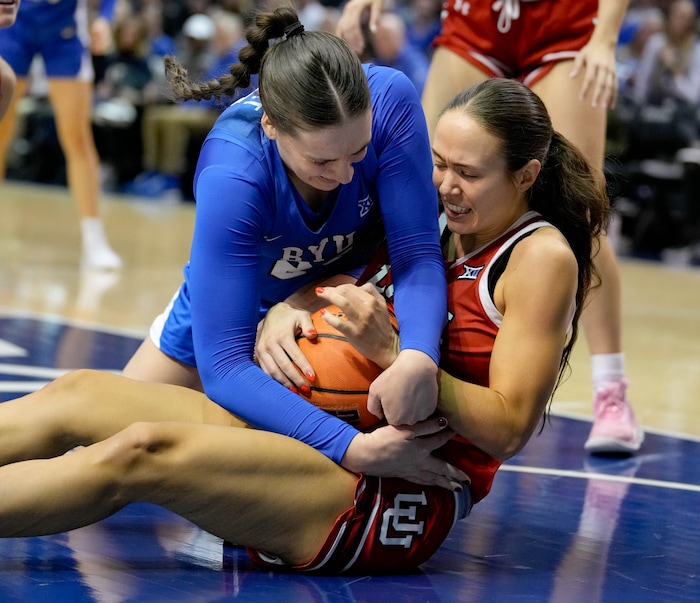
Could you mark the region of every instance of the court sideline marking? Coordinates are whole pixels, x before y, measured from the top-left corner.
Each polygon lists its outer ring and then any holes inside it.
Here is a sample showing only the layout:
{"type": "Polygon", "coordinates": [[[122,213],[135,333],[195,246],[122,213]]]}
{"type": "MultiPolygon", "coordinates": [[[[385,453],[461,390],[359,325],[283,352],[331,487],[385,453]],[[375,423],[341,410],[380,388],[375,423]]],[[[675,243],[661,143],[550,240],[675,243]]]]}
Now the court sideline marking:
{"type": "Polygon", "coordinates": [[[682,490],[694,492],[700,492],[700,485],[632,477],[631,476],[604,474],[603,473],[580,471],[553,469],[512,465],[504,465],[500,466],[500,470],[526,474],[543,475],[581,479],[592,479],[619,482],[652,487],[682,490]]]}

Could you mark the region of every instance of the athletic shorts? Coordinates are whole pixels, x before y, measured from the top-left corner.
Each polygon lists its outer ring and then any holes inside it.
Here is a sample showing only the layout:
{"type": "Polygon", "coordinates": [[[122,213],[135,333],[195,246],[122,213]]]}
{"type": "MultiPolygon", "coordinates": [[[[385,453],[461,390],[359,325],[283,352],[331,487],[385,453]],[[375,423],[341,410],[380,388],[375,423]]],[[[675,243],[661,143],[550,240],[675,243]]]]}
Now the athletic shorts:
{"type": "Polygon", "coordinates": [[[517,79],[530,86],[546,75],[557,62],[575,58],[578,52],[589,40],[593,31],[597,14],[598,0],[490,0],[486,1],[446,0],[441,31],[434,41],[436,47],[445,47],[460,56],[491,77],[505,77],[517,79]]]}
{"type": "Polygon", "coordinates": [[[327,574],[354,573],[370,573],[375,574],[410,570],[427,561],[443,543],[456,521],[467,516],[471,510],[472,500],[470,489],[466,485],[461,492],[452,492],[439,487],[421,486],[401,479],[360,476],[356,488],[354,505],[338,517],[326,541],[313,560],[301,566],[288,566],[281,559],[253,549],[248,549],[248,553],[253,561],[264,566],[327,574]]]}
{"type": "Polygon", "coordinates": [[[172,358],[189,366],[196,367],[191,321],[190,304],[187,283],[184,281],[163,312],[152,323],[149,332],[149,337],[157,348],[172,358]]]}
{"type": "MultiPolygon", "coordinates": [[[[191,307],[187,280],[185,280],[163,311],[152,323],[149,332],[149,337],[157,348],[172,358],[189,366],[196,367],[192,329],[191,307]]],[[[364,265],[354,268],[344,269],[343,273],[356,279],[364,272],[364,265]]],[[[272,303],[263,303],[260,310],[260,320],[264,317],[272,303]]],[[[185,266],[185,274],[189,269],[189,264],[185,266]]]]}
{"type": "Polygon", "coordinates": [[[39,0],[23,0],[15,23],[12,27],[0,30],[0,54],[11,66],[18,77],[23,78],[28,76],[33,58],[38,54],[43,59],[46,76],[51,77],[77,79],[85,81],[92,81],[94,75],[89,47],[89,37],[87,23],[87,9],[85,0],[57,0],[53,2],[46,2],[39,0]]]}

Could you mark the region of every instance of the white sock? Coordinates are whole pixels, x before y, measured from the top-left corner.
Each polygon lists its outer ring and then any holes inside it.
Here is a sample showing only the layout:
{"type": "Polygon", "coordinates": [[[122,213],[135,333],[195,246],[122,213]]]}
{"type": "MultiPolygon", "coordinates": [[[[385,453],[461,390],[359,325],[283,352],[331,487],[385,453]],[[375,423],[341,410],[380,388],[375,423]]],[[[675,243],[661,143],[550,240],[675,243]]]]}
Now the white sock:
{"type": "Polygon", "coordinates": [[[85,218],[81,220],[81,225],[83,256],[83,264],[87,267],[99,269],[117,269],[121,267],[121,261],[119,257],[111,248],[106,238],[102,221],[100,218],[85,218]]]}
{"type": "Polygon", "coordinates": [[[83,245],[86,246],[98,245],[102,243],[106,243],[106,239],[102,220],[98,217],[92,218],[83,218],[81,221],[81,228],[83,245]]]}
{"type": "Polygon", "coordinates": [[[590,357],[592,372],[592,378],[594,391],[596,391],[601,387],[607,383],[619,381],[625,378],[624,353],[614,353],[612,354],[595,354],[590,357]]]}

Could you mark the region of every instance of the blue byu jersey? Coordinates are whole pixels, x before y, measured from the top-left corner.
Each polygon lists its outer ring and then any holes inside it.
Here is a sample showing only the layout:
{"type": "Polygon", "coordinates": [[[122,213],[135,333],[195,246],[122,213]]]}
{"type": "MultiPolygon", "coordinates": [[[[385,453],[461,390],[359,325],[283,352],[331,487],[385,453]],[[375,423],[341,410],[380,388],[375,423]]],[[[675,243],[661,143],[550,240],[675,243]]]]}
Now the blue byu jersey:
{"type": "Polygon", "coordinates": [[[330,192],[319,211],[310,210],[289,179],[274,141],[265,136],[260,122],[263,111],[256,92],[238,101],[224,111],[204,143],[195,178],[196,217],[190,261],[185,270],[185,281],[171,306],[157,342],[163,351],[184,362],[198,367],[207,396],[254,426],[300,439],[340,462],[356,429],[315,407],[265,374],[252,360],[257,324],[270,306],[288,297],[302,286],[323,276],[360,270],[386,235],[391,256],[402,349],[419,349],[439,361],[439,340],[446,314],[446,289],[442,256],[439,244],[437,195],[431,181],[432,164],[425,120],[416,90],[403,74],[387,67],[365,66],[372,98],[372,140],[365,158],[356,164],[352,181],[330,192]]]}

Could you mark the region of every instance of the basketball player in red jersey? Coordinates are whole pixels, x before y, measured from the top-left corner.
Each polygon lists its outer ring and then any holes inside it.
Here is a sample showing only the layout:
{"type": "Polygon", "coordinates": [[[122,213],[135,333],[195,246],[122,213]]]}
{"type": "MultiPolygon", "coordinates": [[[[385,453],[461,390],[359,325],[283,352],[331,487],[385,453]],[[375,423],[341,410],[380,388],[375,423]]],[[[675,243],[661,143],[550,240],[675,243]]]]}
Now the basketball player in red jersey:
{"type": "MultiPolygon", "coordinates": [[[[318,451],[290,437],[250,428],[196,390],[91,371],[73,372],[33,394],[0,405],[0,538],[61,532],[95,522],[136,501],[160,504],[225,540],[249,547],[251,558],[266,566],[327,573],[400,571],[420,565],[438,549],[454,524],[488,494],[497,467],[524,446],[541,421],[576,340],[578,319],[593,278],[592,244],[610,212],[604,188],[578,150],[554,131],[543,103],[530,89],[514,80],[493,78],[462,92],[446,109],[435,130],[433,178],[443,202],[447,227],[443,249],[448,275],[449,324],[443,341],[438,416],[413,426],[385,426],[357,436],[382,443],[367,474],[351,473],[318,451]],[[437,461],[436,474],[401,478],[424,455],[437,461]]],[[[385,368],[397,357],[399,348],[384,298],[370,285],[319,288],[319,297],[342,307],[349,321],[326,319],[353,340],[360,351],[385,368]]],[[[308,313],[280,303],[267,316],[293,337],[296,323],[306,335],[313,327],[308,313]]],[[[389,277],[380,258],[371,273],[390,295],[389,277]]]]}
{"type": "MultiPolygon", "coordinates": [[[[605,148],[607,111],[615,103],[617,92],[615,49],[628,0],[576,0],[567,2],[539,0],[501,0],[491,1],[447,0],[443,12],[442,30],[434,41],[435,48],[422,98],[422,103],[431,133],[443,107],[462,89],[489,77],[506,77],[521,80],[540,96],[546,105],[556,129],[578,146],[590,163],[602,172],[605,148]]],[[[594,398],[594,423],[584,448],[591,453],[633,453],[641,447],[644,435],[637,422],[626,394],[627,384],[621,340],[621,319],[620,278],[614,251],[604,233],[594,260],[601,279],[601,285],[592,296],[582,317],[591,358],[594,398]]],[[[364,45],[361,22],[369,9],[369,29],[375,29],[384,0],[349,0],[338,24],[338,31],[359,53],[364,45]]]]}

